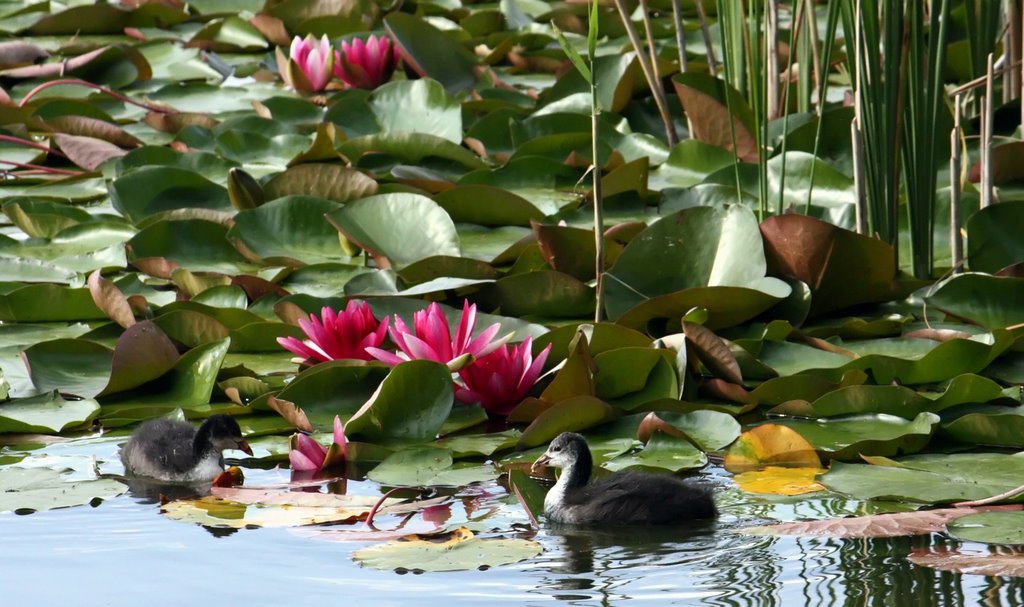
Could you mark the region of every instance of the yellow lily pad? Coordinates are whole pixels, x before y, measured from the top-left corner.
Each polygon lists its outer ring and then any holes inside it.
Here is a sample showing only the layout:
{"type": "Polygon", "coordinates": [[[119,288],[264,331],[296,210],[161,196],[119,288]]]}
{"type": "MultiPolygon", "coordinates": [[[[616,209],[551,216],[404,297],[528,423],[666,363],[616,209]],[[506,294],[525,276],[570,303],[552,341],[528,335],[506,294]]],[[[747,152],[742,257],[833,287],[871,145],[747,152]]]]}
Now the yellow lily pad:
{"type": "Polygon", "coordinates": [[[824,486],[815,480],[817,475],[826,471],[822,468],[814,467],[804,467],[796,468],[773,466],[769,466],[761,470],[753,470],[739,473],[732,479],[738,487],[747,492],[754,493],[784,495],[793,496],[825,490],[824,486]]]}
{"type": "Polygon", "coordinates": [[[785,426],[774,424],[764,424],[743,433],[730,448],[725,457],[724,464],[727,470],[734,473],[761,468],[769,465],[802,468],[818,468],[822,464],[813,446],[797,432],[785,426]]]}

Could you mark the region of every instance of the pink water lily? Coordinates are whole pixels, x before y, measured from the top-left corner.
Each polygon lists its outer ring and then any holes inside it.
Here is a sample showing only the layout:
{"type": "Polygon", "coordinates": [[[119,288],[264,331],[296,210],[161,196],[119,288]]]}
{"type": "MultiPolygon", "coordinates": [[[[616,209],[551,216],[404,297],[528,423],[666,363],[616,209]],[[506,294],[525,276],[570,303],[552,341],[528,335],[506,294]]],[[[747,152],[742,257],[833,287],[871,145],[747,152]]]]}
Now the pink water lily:
{"type": "Polygon", "coordinates": [[[336,77],[352,88],[359,88],[371,90],[390,80],[397,64],[397,49],[393,46],[390,37],[370,35],[365,42],[358,38],[341,43],[341,51],[335,51],[334,73],[336,77]]]}
{"type": "Polygon", "coordinates": [[[510,347],[506,344],[485,357],[479,359],[463,369],[459,373],[465,387],[456,387],[455,398],[465,403],[479,403],[489,412],[501,415],[506,415],[521,402],[536,382],[540,375],[552,346],[548,345],[535,359],[532,355],[532,339],[528,338],[520,344],[510,347]]]}
{"type": "Polygon", "coordinates": [[[318,92],[324,90],[331,78],[334,64],[334,55],[332,51],[331,44],[326,35],[322,36],[319,41],[310,34],[303,38],[296,36],[290,46],[288,59],[284,60],[283,55],[278,50],[278,63],[279,71],[286,83],[298,92],[318,92]]]}
{"type": "Polygon", "coordinates": [[[289,459],[290,466],[293,471],[320,471],[337,465],[347,460],[347,439],[344,433],[344,428],[337,415],[334,420],[333,443],[329,448],[325,448],[308,435],[300,433],[293,436],[289,459]]]}
{"type": "Polygon", "coordinates": [[[291,336],[277,338],[278,343],[288,350],[311,362],[321,362],[344,359],[372,360],[366,348],[379,346],[384,340],[389,326],[389,317],[385,317],[382,322],[378,322],[367,303],[363,301],[350,300],[343,312],[337,313],[328,306],[321,309],[322,320],[311,314],[308,321],[300,319],[299,326],[309,339],[303,341],[291,336]]]}
{"type": "Polygon", "coordinates": [[[476,338],[472,338],[476,317],[476,305],[465,301],[459,325],[453,338],[450,332],[449,325],[439,305],[435,302],[426,309],[413,314],[413,331],[396,315],[394,325],[389,331],[392,340],[401,351],[396,354],[374,347],[368,347],[365,351],[378,360],[393,365],[409,360],[429,360],[448,365],[452,371],[456,371],[475,358],[481,358],[493,352],[509,339],[512,334],[494,341],[495,336],[500,328],[500,324],[494,324],[482,331],[476,338]]]}

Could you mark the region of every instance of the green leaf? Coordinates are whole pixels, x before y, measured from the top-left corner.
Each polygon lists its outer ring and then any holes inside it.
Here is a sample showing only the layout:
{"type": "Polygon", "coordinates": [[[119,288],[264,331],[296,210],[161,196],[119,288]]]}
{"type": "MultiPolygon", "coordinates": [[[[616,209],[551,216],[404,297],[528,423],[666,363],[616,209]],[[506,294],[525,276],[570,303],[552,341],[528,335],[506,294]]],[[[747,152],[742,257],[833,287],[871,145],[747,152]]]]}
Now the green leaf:
{"type": "Polygon", "coordinates": [[[60,471],[47,468],[24,468],[11,467],[0,470],[0,486],[4,486],[4,491],[0,492],[0,512],[40,511],[93,503],[97,499],[106,499],[118,496],[127,490],[127,486],[113,479],[70,480],[60,471]]]}
{"type": "Polygon", "coordinates": [[[845,460],[856,459],[861,455],[890,456],[920,451],[927,445],[939,421],[939,417],[933,413],[923,412],[910,421],[886,414],[861,415],[838,418],[813,420],[791,419],[776,419],[773,423],[788,427],[800,434],[818,450],[833,459],[845,460]]]}
{"type": "MultiPolygon", "coordinates": [[[[560,29],[552,21],[551,26],[555,33],[559,45],[576,68],[579,73],[588,84],[593,84],[593,78],[590,69],[573,45],[568,42],[560,29]]],[[[596,28],[596,22],[593,22],[591,27],[596,28]]],[[[590,57],[594,57],[594,52],[590,51],[590,57]]]]}
{"type": "Polygon", "coordinates": [[[460,256],[459,241],[452,219],[435,202],[424,196],[416,194],[398,193],[377,195],[354,202],[328,214],[329,221],[348,239],[372,254],[380,267],[400,269],[422,259],[437,255],[460,256]]]}
{"type": "Polygon", "coordinates": [[[612,420],[618,417],[617,412],[604,402],[592,396],[583,395],[572,397],[562,401],[540,414],[524,431],[517,444],[520,449],[538,446],[546,443],[563,432],[570,431],[580,431],[612,420]]]}
{"type": "Polygon", "coordinates": [[[976,323],[990,330],[1018,325],[1024,321],[1024,278],[988,276],[984,274],[968,273],[955,276],[944,283],[926,299],[927,304],[952,315],[976,323]]]}
{"type": "Polygon", "coordinates": [[[1024,244],[1020,240],[1015,226],[1024,225],[1024,201],[1010,201],[981,209],[972,215],[967,222],[967,257],[969,266],[972,271],[994,273],[1006,267],[1024,260],[1024,244]]]}
{"type": "Polygon", "coordinates": [[[944,454],[913,455],[896,461],[882,458],[874,461],[879,465],[832,463],[830,471],[818,478],[829,489],[861,499],[892,499],[934,504],[981,499],[1001,494],[1019,486],[1024,470],[1024,457],[1019,454],[944,454]]]}
{"type": "Polygon", "coordinates": [[[947,524],[946,529],[948,533],[960,540],[1002,545],[1019,545],[1024,544],[1024,512],[1016,511],[1012,512],[990,512],[970,515],[959,518],[947,524]]]}
{"type": "Polygon", "coordinates": [[[382,382],[374,394],[347,423],[346,432],[354,436],[361,436],[378,440],[413,441],[426,441],[434,439],[450,412],[454,401],[454,394],[450,372],[445,365],[425,360],[416,360],[397,365],[382,382]]]}
{"type": "Polygon", "coordinates": [[[642,450],[637,453],[631,453],[619,456],[604,463],[602,467],[614,471],[632,467],[658,468],[676,472],[683,470],[700,468],[707,464],[707,456],[690,442],[684,439],[667,435],[659,432],[654,434],[642,450]]]}
{"type": "Polygon", "coordinates": [[[971,445],[992,445],[1019,448],[1024,448],[1024,413],[1019,406],[1011,408],[991,405],[974,407],[941,426],[944,433],[961,442],[971,445]]]}
{"type": "Polygon", "coordinates": [[[606,275],[606,307],[609,317],[617,319],[647,300],[692,288],[711,286],[728,286],[752,288],[781,297],[788,295],[789,287],[780,281],[765,277],[766,265],[756,218],[748,208],[736,205],[723,209],[701,207],[684,210],[657,221],[631,240],[606,275]],[[674,263],[651,263],[659,259],[672,259],[674,263]]]}
{"type": "Polygon", "coordinates": [[[497,478],[498,474],[492,465],[453,465],[452,450],[435,447],[419,447],[400,450],[388,457],[367,474],[367,478],[386,486],[430,487],[439,486],[463,486],[476,482],[491,481],[497,478]]]}
{"type": "Polygon", "coordinates": [[[541,545],[535,541],[520,539],[477,539],[465,528],[454,532],[463,536],[446,542],[436,542],[432,538],[422,539],[412,535],[402,540],[373,545],[353,552],[353,559],[365,567],[388,571],[400,570],[427,571],[451,571],[470,570],[510,564],[534,557],[542,553],[541,545]]]}
{"type": "Polygon", "coordinates": [[[318,197],[339,203],[343,203],[375,194],[378,186],[374,180],[363,173],[350,168],[334,164],[314,163],[307,163],[294,166],[275,176],[263,186],[263,190],[267,200],[290,196],[318,197]]]}
{"type": "Polygon", "coordinates": [[[473,71],[478,61],[473,55],[447,35],[419,17],[405,13],[393,12],[384,18],[384,25],[395,41],[401,53],[403,60],[422,76],[429,77],[441,83],[449,93],[455,94],[465,92],[474,87],[477,81],[473,71]]]}
{"type": "Polygon", "coordinates": [[[368,98],[367,102],[383,133],[423,133],[436,136],[456,144],[461,144],[463,135],[462,122],[462,110],[460,104],[448,94],[440,83],[429,79],[395,81],[384,84],[373,91],[368,98]]]}
{"type": "Polygon", "coordinates": [[[35,433],[58,434],[66,429],[82,426],[93,419],[100,410],[99,404],[93,399],[71,400],[64,400],[55,389],[54,391],[27,398],[11,400],[0,404],[0,433],[35,433]]]}
{"type": "Polygon", "coordinates": [[[347,256],[340,246],[338,233],[325,218],[326,214],[340,208],[337,203],[325,199],[306,196],[290,196],[274,200],[259,207],[242,211],[235,216],[234,224],[226,234],[228,240],[239,243],[269,263],[282,263],[290,265],[297,263],[310,264],[333,260],[348,260],[347,256]]]}
{"type": "Polygon", "coordinates": [[[147,217],[161,212],[187,208],[197,208],[228,212],[233,210],[225,188],[190,170],[169,166],[144,166],[118,177],[110,184],[110,195],[114,208],[135,224],[147,217]]]}

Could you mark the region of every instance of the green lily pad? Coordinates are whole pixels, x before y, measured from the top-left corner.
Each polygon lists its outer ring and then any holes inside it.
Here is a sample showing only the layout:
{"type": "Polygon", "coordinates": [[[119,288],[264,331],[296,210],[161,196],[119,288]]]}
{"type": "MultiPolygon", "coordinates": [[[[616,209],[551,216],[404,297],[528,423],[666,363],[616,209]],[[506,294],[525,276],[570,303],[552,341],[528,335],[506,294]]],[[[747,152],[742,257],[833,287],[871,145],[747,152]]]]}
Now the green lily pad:
{"type": "Polygon", "coordinates": [[[420,539],[414,535],[402,539],[359,549],[353,553],[353,559],[365,567],[388,571],[452,571],[469,570],[511,564],[537,556],[542,553],[541,545],[535,541],[520,539],[483,539],[474,537],[468,529],[463,528],[454,532],[455,537],[447,541],[437,541],[432,538],[420,539]]]}
{"type": "Polygon", "coordinates": [[[72,480],[60,471],[47,468],[25,468],[9,467],[0,470],[0,486],[4,486],[4,491],[0,492],[0,512],[40,511],[95,503],[101,500],[118,496],[127,490],[127,486],[113,479],[72,480]]]}
{"type": "Polygon", "coordinates": [[[462,109],[458,102],[447,93],[441,83],[428,79],[394,81],[387,83],[374,90],[366,100],[383,133],[424,133],[437,136],[459,145],[462,141],[462,109]]]}
{"type": "Polygon", "coordinates": [[[352,435],[376,439],[407,441],[418,441],[433,440],[450,413],[454,400],[451,373],[445,365],[425,360],[415,360],[400,364],[394,367],[373,395],[346,424],[346,432],[352,435]]]}
{"type": "MultiPolygon", "coordinates": [[[[606,307],[610,319],[618,319],[647,300],[698,287],[719,286],[745,287],[762,291],[773,297],[785,297],[790,290],[787,284],[764,276],[767,268],[755,217],[749,209],[739,204],[723,209],[700,207],[684,210],[657,221],[631,240],[606,275],[605,285],[606,307]],[[651,259],[672,259],[673,263],[651,263],[651,259]]],[[[635,322],[625,324],[635,326],[635,322]]]]}
{"type": "Polygon", "coordinates": [[[833,459],[845,460],[854,459],[861,455],[888,456],[918,452],[926,446],[940,420],[934,413],[922,412],[911,421],[885,414],[864,415],[815,420],[775,419],[773,423],[786,426],[799,433],[819,451],[833,459]]]}
{"type": "Polygon", "coordinates": [[[228,239],[243,246],[268,262],[299,262],[308,264],[334,260],[347,260],[348,256],[340,245],[338,232],[325,219],[326,214],[340,207],[337,203],[325,199],[306,196],[289,196],[274,200],[256,208],[243,211],[237,214],[233,225],[225,235],[228,239]]]}
{"type": "Polygon", "coordinates": [[[960,540],[1002,545],[1024,545],[1024,512],[1018,511],[1012,512],[990,512],[970,515],[959,518],[947,524],[946,529],[948,533],[960,540]]]}
{"type": "Polygon", "coordinates": [[[437,447],[420,447],[400,450],[389,456],[376,467],[367,474],[368,478],[386,486],[430,487],[437,486],[463,486],[476,482],[490,481],[496,479],[498,475],[493,465],[454,464],[451,450],[437,447]]]}
{"type": "Polygon", "coordinates": [[[361,172],[335,164],[310,163],[296,165],[273,177],[262,187],[267,200],[271,200],[288,196],[300,196],[321,198],[339,203],[343,203],[375,194],[378,188],[376,181],[361,172]]]}
{"type": "Polygon", "coordinates": [[[404,61],[408,63],[422,76],[429,77],[440,82],[446,90],[453,94],[467,91],[475,85],[476,79],[473,70],[477,62],[474,56],[439,30],[419,17],[405,13],[393,12],[384,18],[384,25],[395,41],[404,61]]]}
{"type": "Polygon", "coordinates": [[[942,284],[938,289],[925,299],[929,305],[956,317],[976,323],[991,330],[1018,325],[1024,321],[1024,278],[1008,277],[997,277],[983,274],[969,273],[956,276],[942,284]]]}
{"type": "Polygon", "coordinates": [[[892,499],[934,504],[981,499],[1001,494],[1019,486],[1024,470],[1024,455],[990,454],[939,454],[917,455],[894,460],[879,458],[876,465],[832,462],[830,471],[818,478],[829,489],[861,499],[892,499]]]}
{"type": "Polygon", "coordinates": [[[614,471],[630,467],[660,468],[674,472],[690,469],[698,469],[707,464],[707,456],[690,442],[685,439],[667,435],[659,432],[653,435],[643,449],[636,453],[629,453],[609,460],[602,464],[604,468],[614,471]]]}
{"type": "Polygon", "coordinates": [[[1003,268],[1024,261],[1024,244],[1021,243],[1014,226],[1019,226],[1024,219],[1024,201],[1008,201],[997,205],[993,205],[979,210],[971,216],[967,222],[967,258],[970,269],[976,272],[996,273],[1003,268]]]}
{"type": "Polygon", "coordinates": [[[417,194],[397,193],[373,196],[354,202],[328,214],[329,221],[349,240],[370,252],[382,268],[392,267],[399,269],[432,256],[460,256],[458,235],[450,217],[433,200],[417,194]]]}
{"type": "Polygon", "coordinates": [[[115,208],[135,224],[153,214],[177,209],[196,208],[228,212],[233,210],[225,188],[190,170],[168,166],[145,166],[129,172],[114,180],[110,187],[110,196],[115,208]]]}
{"type": "Polygon", "coordinates": [[[0,433],[35,433],[58,434],[67,429],[83,426],[92,420],[100,411],[100,405],[94,399],[66,400],[56,390],[28,398],[14,399],[0,404],[0,433]]]}
{"type": "Polygon", "coordinates": [[[991,405],[975,407],[952,420],[942,424],[943,433],[963,443],[974,445],[992,445],[1019,448],[1024,448],[1024,412],[1020,406],[1011,408],[991,405]]]}

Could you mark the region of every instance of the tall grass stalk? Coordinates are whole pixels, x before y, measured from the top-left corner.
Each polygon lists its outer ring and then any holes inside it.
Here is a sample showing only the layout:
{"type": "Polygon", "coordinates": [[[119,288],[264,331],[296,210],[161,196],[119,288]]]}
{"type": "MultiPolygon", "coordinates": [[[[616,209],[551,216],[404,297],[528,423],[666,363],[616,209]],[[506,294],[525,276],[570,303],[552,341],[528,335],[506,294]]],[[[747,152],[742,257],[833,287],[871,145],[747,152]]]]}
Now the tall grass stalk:
{"type": "Polygon", "coordinates": [[[929,14],[925,14],[924,2],[908,2],[909,37],[906,79],[906,118],[903,124],[904,143],[901,149],[902,153],[909,220],[913,274],[919,278],[930,278],[933,265],[933,248],[938,152],[943,149],[945,135],[940,132],[940,111],[944,111],[946,98],[943,85],[946,62],[946,44],[949,20],[950,0],[933,0],[929,14]]]}

